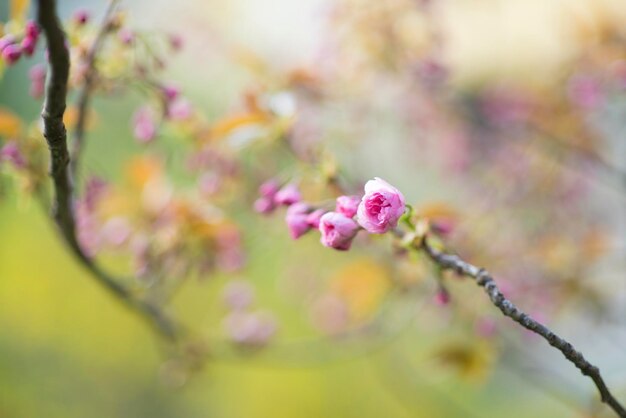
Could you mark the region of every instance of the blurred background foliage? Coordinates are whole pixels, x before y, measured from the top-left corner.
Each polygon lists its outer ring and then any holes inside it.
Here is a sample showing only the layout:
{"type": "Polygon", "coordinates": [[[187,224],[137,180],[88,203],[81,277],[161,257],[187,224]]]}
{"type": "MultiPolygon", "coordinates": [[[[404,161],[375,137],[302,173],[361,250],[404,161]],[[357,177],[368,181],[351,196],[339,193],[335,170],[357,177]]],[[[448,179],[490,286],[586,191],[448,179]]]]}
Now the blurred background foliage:
{"type": "MultiPolygon", "coordinates": [[[[245,197],[228,205],[230,216],[243,228],[247,263],[243,271],[193,279],[177,293],[170,308],[208,339],[210,358],[199,371],[181,370],[149,328],[90,279],[65,250],[41,207],[9,177],[2,177],[0,212],[0,417],[410,417],[570,417],[611,416],[596,401],[595,389],[555,351],[499,317],[474,284],[447,278],[453,303],[443,306],[436,304],[437,283],[427,266],[392,259],[384,244],[343,254],[323,249],[312,235],[295,244],[288,238],[282,219],[261,218],[249,209],[258,177],[231,188],[245,197]],[[246,278],[256,289],[255,307],[271,310],[279,322],[278,336],[262,351],[233,347],[224,339],[222,289],[232,278],[246,278]],[[334,300],[318,298],[328,293],[341,299],[354,332],[340,333],[333,321],[334,300]]],[[[325,124],[324,140],[337,156],[338,164],[357,178],[378,175],[394,182],[423,212],[460,224],[451,241],[484,265],[503,275],[528,309],[545,318],[599,365],[620,399],[626,399],[625,256],[625,189],[601,168],[587,169],[586,160],[601,154],[624,169],[624,100],[617,96],[589,119],[604,141],[582,140],[583,158],[552,158],[523,147],[528,164],[520,182],[505,181],[518,156],[514,153],[490,154],[491,147],[454,139],[457,133],[438,129],[426,140],[418,132],[424,126],[459,127],[464,118],[436,110],[403,95],[414,54],[422,58],[435,39],[444,38],[452,92],[440,96],[471,113],[486,87],[512,86],[544,101],[533,111],[540,128],[562,116],[557,134],[583,134],[589,125],[554,92],[584,60],[592,68],[608,66],[616,50],[607,39],[626,20],[626,7],[622,1],[456,0],[437,2],[439,25],[432,26],[413,1],[319,0],[193,0],[177,1],[126,1],[129,21],[147,31],[177,32],[185,41],[184,49],[165,71],[210,122],[227,131],[242,121],[225,117],[241,107],[242,91],[280,85],[287,69],[301,66],[335,74],[324,93],[330,103],[317,115],[325,124]],[[573,183],[582,178],[589,191],[573,200],[553,198],[563,171],[573,183]],[[473,154],[469,169],[457,174],[450,156],[456,151],[473,154]],[[402,109],[421,108],[415,120],[404,120],[394,103],[402,109]]],[[[141,102],[140,96],[114,95],[97,98],[83,169],[117,183],[129,183],[151,154],[131,138],[131,115],[141,102]]],[[[27,96],[29,62],[22,61],[5,71],[0,85],[0,107],[28,121],[37,119],[42,101],[27,96]]],[[[175,133],[161,143],[172,183],[189,185],[189,176],[176,167],[180,159],[175,133]]],[[[61,14],[67,18],[79,7],[99,17],[106,4],[96,1],[61,1],[61,14]]],[[[263,174],[299,167],[289,155],[277,154],[263,174]]],[[[101,255],[112,268],[126,271],[129,262],[117,253],[101,255]]],[[[264,153],[256,150],[242,156],[251,173],[264,153]]],[[[9,4],[0,5],[1,21],[7,20],[9,4]]],[[[2,117],[3,131],[10,130],[11,118],[2,117]]],[[[496,139],[517,141],[509,131],[496,139]]]]}

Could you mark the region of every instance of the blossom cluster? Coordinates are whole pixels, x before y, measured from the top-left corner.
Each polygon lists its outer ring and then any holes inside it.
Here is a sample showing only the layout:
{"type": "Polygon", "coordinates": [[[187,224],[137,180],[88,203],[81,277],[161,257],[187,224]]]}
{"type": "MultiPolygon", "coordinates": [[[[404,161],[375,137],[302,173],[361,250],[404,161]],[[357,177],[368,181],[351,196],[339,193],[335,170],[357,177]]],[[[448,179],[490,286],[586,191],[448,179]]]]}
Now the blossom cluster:
{"type": "Polygon", "coordinates": [[[313,229],[319,230],[321,237],[320,241],[324,246],[343,251],[350,249],[353,240],[361,229],[373,234],[382,234],[396,227],[399,220],[405,211],[405,199],[402,193],[396,188],[380,178],[375,178],[365,184],[363,196],[345,195],[337,197],[334,210],[327,210],[321,207],[302,201],[301,194],[295,184],[290,183],[280,188],[276,180],[271,180],[261,185],[259,189],[260,195],[254,205],[256,211],[262,213],[269,213],[279,206],[288,206],[285,220],[292,238],[297,239],[313,229]]]}
{"type": "Polygon", "coordinates": [[[23,32],[19,35],[11,33],[5,34],[0,40],[0,51],[2,58],[7,65],[14,65],[23,56],[32,56],[37,46],[40,32],[36,23],[32,21],[28,21],[25,26],[23,32]]]}

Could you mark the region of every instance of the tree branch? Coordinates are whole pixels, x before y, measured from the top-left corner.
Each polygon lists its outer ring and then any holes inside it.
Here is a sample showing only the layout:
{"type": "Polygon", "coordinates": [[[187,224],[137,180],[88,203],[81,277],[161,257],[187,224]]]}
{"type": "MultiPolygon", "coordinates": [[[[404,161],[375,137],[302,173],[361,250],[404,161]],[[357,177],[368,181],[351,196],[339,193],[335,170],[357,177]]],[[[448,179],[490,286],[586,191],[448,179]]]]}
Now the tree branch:
{"type": "Polygon", "coordinates": [[[491,275],[485,270],[466,262],[456,255],[448,254],[439,251],[430,246],[425,237],[422,241],[422,247],[431,260],[444,269],[449,269],[475,280],[478,285],[484,288],[491,301],[503,314],[527,329],[544,338],[549,344],[557,349],[585,375],[592,379],[600,394],[601,400],[613,409],[619,417],[626,418],[626,410],[614,397],[606,385],[597,367],[587,361],[583,355],[573,347],[571,343],[562,338],[518,308],[502,294],[491,275]]]}
{"type": "Polygon", "coordinates": [[[73,176],[76,175],[83,147],[86,126],[91,95],[97,76],[95,65],[97,56],[103,44],[105,36],[110,29],[110,19],[118,0],[110,0],[109,6],[105,12],[102,22],[91,46],[86,56],[84,82],[78,94],[77,101],[77,117],[73,132],[73,139],[71,157],[71,171],[73,176]]]}
{"type": "Polygon", "coordinates": [[[127,306],[148,321],[152,327],[168,340],[174,342],[179,338],[179,327],[158,306],[134,296],[132,292],[113,277],[108,274],[84,253],[77,239],[75,219],[73,209],[73,186],[69,168],[70,158],[67,146],[67,134],[63,119],[66,106],[67,87],[70,63],[65,34],[56,14],[55,0],[38,0],[37,21],[47,40],[49,56],[49,67],[46,91],[42,114],[44,129],[43,134],[50,150],[51,164],[50,174],[54,184],[54,199],[52,216],[60,232],[73,254],[98,282],[127,306]]]}

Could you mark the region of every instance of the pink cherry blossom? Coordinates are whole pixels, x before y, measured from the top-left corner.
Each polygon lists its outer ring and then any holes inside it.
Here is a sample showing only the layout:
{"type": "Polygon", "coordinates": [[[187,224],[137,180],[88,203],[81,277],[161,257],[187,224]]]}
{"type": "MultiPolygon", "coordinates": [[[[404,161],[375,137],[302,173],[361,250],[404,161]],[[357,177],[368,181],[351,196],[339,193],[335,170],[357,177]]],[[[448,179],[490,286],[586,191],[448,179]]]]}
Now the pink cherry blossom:
{"type": "Polygon", "coordinates": [[[33,21],[29,21],[26,23],[25,30],[25,36],[28,37],[34,38],[36,41],[38,37],[40,32],[38,27],[36,23],[33,21]]]}
{"type": "Polygon", "coordinates": [[[12,65],[18,61],[22,54],[22,50],[20,46],[16,44],[11,44],[6,46],[2,50],[2,56],[4,60],[8,65],[12,65]]]}
{"type": "Polygon", "coordinates": [[[340,250],[348,250],[350,247],[353,239],[356,235],[359,229],[359,227],[355,221],[340,213],[334,212],[328,212],[322,216],[319,222],[319,229],[321,233],[321,242],[324,246],[340,250]]]}
{"type": "Polygon", "coordinates": [[[263,214],[267,214],[272,213],[276,206],[273,200],[269,198],[265,197],[261,197],[254,202],[254,210],[258,213],[263,214]]]}
{"type": "MultiPolygon", "coordinates": [[[[179,121],[189,119],[193,114],[193,108],[191,104],[187,99],[183,98],[179,98],[175,99],[170,99],[171,101],[168,106],[167,114],[168,118],[175,121],[179,121]]],[[[173,95],[173,91],[170,91],[169,95],[173,95]]]]}
{"type": "Polygon", "coordinates": [[[315,229],[319,229],[319,225],[321,217],[327,212],[326,210],[322,209],[317,209],[307,215],[307,222],[310,227],[315,229]]]}
{"type": "Polygon", "coordinates": [[[342,213],[344,215],[350,218],[354,217],[356,215],[359,204],[361,199],[357,196],[339,196],[336,200],[336,212],[342,213]]]}
{"type": "Polygon", "coordinates": [[[279,191],[280,187],[279,183],[275,180],[274,179],[270,179],[263,183],[259,188],[259,194],[263,197],[267,197],[273,199],[276,193],[279,191]]]}
{"type": "Polygon", "coordinates": [[[142,107],[137,110],[133,117],[133,132],[136,139],[142,143],[147,143],[152,141],[156,137],[157,129],[154,113],[149,107],[142,107]]]}
{"type": "Polygon", "coordinates": [[[21,47],[23,51],[26,56],[32,56],[36,48],[37,42],[37,38],[27,36],[22,40],[21,47]]]}
{"type": "Polygon", "coordinates": [[[304,203],[295,203],[288,209],[285,220],[287,224],[290,234],[293,239],[297,239],[303,235],[310,230],[310,226],[307,220],[308,216],[309,206],[304,203]]]}
{"type": "Polygon", "coordinates": [[[378,234],[384,233],[397,226],[397,222],[404,212],[405,208],[405,200],[402,193],[385,181],[379,178],[367,182],[365,186],[365,193],[359,205],[357,212],[357,219],[360,225],[369,232],[378,234]]]}
{"type": "Polygon", "coordinates": [[[21,151],[18,146],[17,141],[8,141],[0,150],[0,161],[7,161],[11,163],[17,169],[22,169],[26,167],[27,163],[26,159],[21,151]]]}
{"type": "Polygon", "coordinates": [[[77,11],[76,11],[73,17],[75,23],[79,25],[83,25],[87,23],[89,19],[90,16],[88,11],[84,10],[79,10],[77,11]]]}
{"type": "Polygon", "coordinates": [[[302,197],[298,188],[295,184],[291,183],[286,185],[277,192],[274,197],[274,200],[276,204],[288,206],[300,201],[302,197]]]}

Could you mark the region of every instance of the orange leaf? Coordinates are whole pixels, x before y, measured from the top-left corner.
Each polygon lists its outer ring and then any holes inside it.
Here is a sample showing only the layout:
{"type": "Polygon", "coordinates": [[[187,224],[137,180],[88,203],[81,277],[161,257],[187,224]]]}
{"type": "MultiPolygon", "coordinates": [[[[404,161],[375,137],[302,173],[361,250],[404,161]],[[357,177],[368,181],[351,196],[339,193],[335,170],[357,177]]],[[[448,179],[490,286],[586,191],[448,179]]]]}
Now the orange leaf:
{"type": "Polygon", "coordinates": [[[30,1],[28,0],[10,0],[10,20],[23,20],[29,7],[30,1]]]}
{"type": "Polygon", "coordinates": [[[221,120],[215,123],[212,128],[211,133],[214,138],[220,138],[228,135],[239,128],[251,125],[262,124],[268,121],[267,115],[261,112],[251,112],[232,116],[221,120]]]}
{"type": "Polygon", "coordinates": [[[390,285],[390,281],[388,273],[384,267],[377,263],[367,259],[360,259],[345,266],[338,271],[331,281],[331,287],[332,291],[343,299],[347,304],[351,315],[354,319],[359,320],[364,319],[375,311],[386,294],[390,285]]]}
{"type": "Polygon", "coordinates": [[[8,110],[4,109],[0,109],[0,135],[6,139],[16,139],[19,135],[21,131],[22,125],[21,121],[15,114],[8,110]]]}
{"type": "Polygon", "coordinates": [[[127,167],[126,173],[132,185],[142,188],[149,181],[161,175],[162,169],[162,165],[157,159],[148,157],[136,157],[130,161],[127,167]]]}

